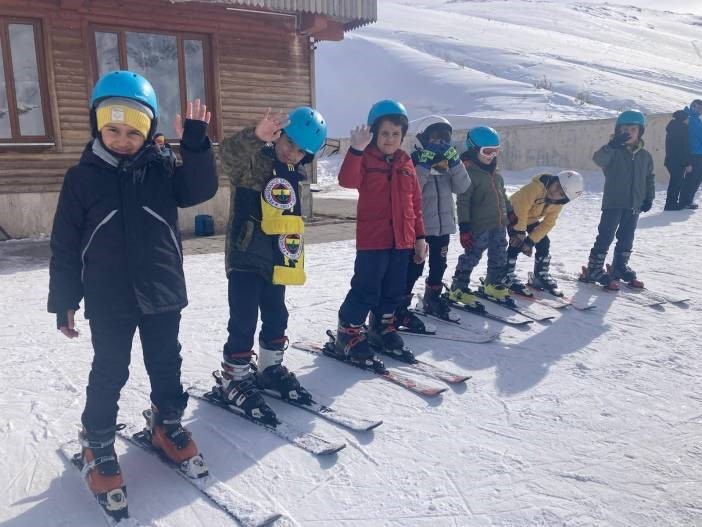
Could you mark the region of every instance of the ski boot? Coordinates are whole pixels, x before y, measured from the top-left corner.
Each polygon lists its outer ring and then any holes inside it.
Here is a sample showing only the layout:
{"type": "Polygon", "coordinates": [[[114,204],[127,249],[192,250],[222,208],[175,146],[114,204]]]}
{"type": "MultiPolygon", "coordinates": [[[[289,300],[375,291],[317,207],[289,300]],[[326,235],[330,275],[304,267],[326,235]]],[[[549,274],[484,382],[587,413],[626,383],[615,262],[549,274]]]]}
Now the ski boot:
{"type": "Polygon", "coordinates": [[[268,389],[278,391],[282,398],[304,405],[311,405],[312,397],[300,384],[295,375],[282,365],[284,352],[288,346],[288,340],[286,336],[270,341],[265,341],[259,336],[259,344],[258,365],[254,369],[258,387],[264,390],[268,389]]]}
{"type": "Polygon", "coordinates": [[[422,306],[425,313],[430,314],[447,321],[452,321],[451,312],[448,301],[442,294],[444,284],[432,285],[425,283],[425,289],[422,301],[422,306]]]}
{"type": "Polygon", "coordinates": [[[559,297],[563,297],[564,295],[563,291],[558,288],[558,283],[550,276],[550,264],[551,258],[550,254],[545,256],[535,256],[534,272],[530,277],[530,285],[536,289],[541,291],[545,291],[554,296],[559,297]]]}
{"type": "Polygon", "coordinates": [[[631,255],[631,251],[626,252],[615,253],[612,265],[607,268],[613,280],[620,280],[626,282],[631,288],[643,289],[644,285],[642,281],[638,280],[635,272],[628,266],[628,262],[631,255]]]}
{"type": "Polygon", "coordinates": [[[115,434],[117,430],[124,428],[124,425],[119,425],[103,430],[82,430],[79,434],[79,441],[82,447],[82,452],[75,455],[81,457],[83,474],[90,490],[96,497],[100,505],[106,513],[117,521],[128,517],[128,508],[126,488],[114,448],[115,434]]]}
{"type": "Polygon", "coordinates": [[[424,334],[428,333],[426,326],[422,320],[414,313],[409,310],[413,296],[411,293],[404,297],[396,309],[395,314],[396,327],[405,327],[409,333],[415,333],[424,334]]]}
{"type": "Polygon", "coordinates": [[[349,362],[363,369],[371,369],[381,374],[387,371],[382,362],[375,355],[368,342],[365,331],[363,326],[347,323],[339,320],[336,336],[328,329],[327,334],[331,340],[325,346],[325,353],[331,355],[340,360],[349,362]]]}
{"type": "Polygon", "coordinates": [[[499,304],[514,305],[514,301],[510,294],[510,290],[502,283],[494,282],[488,279],[481,288],[484,295],[490,300],[499,304]]]}
{"type": "Polygon", "coordinates": [[[147,425],[144,432],[148,431],[152,445],[163,453],[173,463],[179,465],[179,469],[183,474],[192,479],[199,479],[208,475],[208,468],[194,441],[192,440],[191,433],[183,427],[181,421],[184,409],[170,408],[160,412],[152,402],[151,408],[143,412],[147,425]]]}
{"type": "Polygon", "coordinates": [[[477,300],[477,296],[469,289],[470,278],[470,274],[463,271],[456,271],[453,278],[451,286],[448,293],[448,301],[462,304],[469,309],[476,310],[484,310],[484,306],[477,300]]]}
{"type": "Polygon", "coordinates": [[[597,283],[601,285],[606,289],[616,291],[620,289],[618,281],[613,279],[604,269],[604,260],[607,254],[596,254],[591,252],[587,267],[583,266],[582,271],[578,278],[580,281],[590,283],[597,283]]]}
{"type": "Polygon", "coordinates": [[[217,384],[213,387],[212,393],[230,406],[254,420],[270,426],[276,426],[279,422],[274,412],[266,403],[257,385],[250,361],[251,353],[242,354],[242,358],[229,358],[222,361],[222,371],[216,371],[212,373],[217,384]]]}
{"type": "Polygon", "coordinates": [[[407,362],[412,362],[416,360],[408,348],[405,347],[402,337],[399,335],[395,326],[394,316],[392,313],[384,314],[380,317],[371,312],[369,317],[368,340],[369,345],[379,351],[397,359],[407,362]]]}
{"type": "Polygon", "coordinates": [[[508,254],[508,259],[503,271],[504,278],[502,284],[511,291],[526,297],[533,297],[534,295],[520,279],[516,276],[516,268],[517,256],[508,254]]]}

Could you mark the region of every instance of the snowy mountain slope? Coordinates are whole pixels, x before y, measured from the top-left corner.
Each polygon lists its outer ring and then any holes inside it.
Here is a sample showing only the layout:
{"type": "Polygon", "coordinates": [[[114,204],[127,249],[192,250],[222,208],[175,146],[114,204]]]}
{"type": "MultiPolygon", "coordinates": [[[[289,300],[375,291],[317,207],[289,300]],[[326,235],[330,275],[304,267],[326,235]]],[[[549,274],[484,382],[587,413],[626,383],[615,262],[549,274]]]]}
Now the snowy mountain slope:
{"type": "Polygon", "coordinates": [[[495,0],[475,1],[408,0],[379,2],[379,22],[348,34],[343,42],[319,44],[317,54],[317,102],[330,125],[330,135],[344,136],[352,126],[364,120],[371,103],[386,96],[404,101],[412,119],[435,112],[448,116],[458,128],[486,122],[550,121],[614,116],[621,108],[636,107],[648,112],[669,112],[702,94],[702,7],[695,1],[666,5],[666,9],[680,8],[679,13],[646,8],[597,2],[542,0],[495,0]]]}
{"type": "MultiPolygon", "coordinates": [[[[694,298],[689,307],[642,308],[620,296],[565,282],[561,284],[579,299],[594,298],[599,308],[587,313],[564,311],[553,322],[521,331],[464,314],[463,323],[502,331],[499,341],[481,346],[406,337],[422,359],[474,375],[473,379],[436,400],[423,399],[372,376],[327,359],[289,350],[285,361],[324,402],[382,417],[385,423],[370,434],[348,433],[299,410],[282,410],[304,428],[347,440],[348,448],[330,459],[317,459],[250,424],[192,400],[187,411],[187,422],[217,478],[289,515],[298,525],[333,527],[580,526],[637,527],[702,525],[702,431],[699,346],[702,287],[699,280],[701,213],[661,211],[662,189],[653,210],[641,218],[632,263],[650,287],[678,289],[694,298]]],[[[55,452],[60,441],[76,435],[91,358],[88,324],[80,319],[81,336],[73,342],[59,336],[45,307],[48,276],[45,261],[4,261],[0,332],[3,367],[0,371],[0,450],[6,465],[0,476],[0,522],[5,527],[79,527],[100,525],[100,518],[75,472],[55,452]]],[[[183,381],[207,386],[210,371],[218,367],[227,324],[226,283],[221,254],[185,257],[191,305],[182,313],[183,381]]],[[[154,526],[213,527],[233,525],[190,487],[138,449],[118,443],[129,492],[131,513],[154,526]]],[[[307,246],[308,284],[289,288],[290,338],[317,339],[335,322],[337,309],[346,293],[353,266],[353,241],[307,246]]],[[[565,210],[552,238],[555,271],[572,274],[584,263],[595,235],[601,197],[596,180],[588,178],[588,193],[565,210]]],[[[150,390],[136,339],[130,378],[120,401],[120,419],[138,424],[150,390]]],[[[454,267],[460,244],[453,238],[447,279],[454,267]]],[[[527,179],[525,172],[507,179],[511,188],[527,179]]],[[[531,261],[522,257],[518,268],[525,274],[531,261]]]]}

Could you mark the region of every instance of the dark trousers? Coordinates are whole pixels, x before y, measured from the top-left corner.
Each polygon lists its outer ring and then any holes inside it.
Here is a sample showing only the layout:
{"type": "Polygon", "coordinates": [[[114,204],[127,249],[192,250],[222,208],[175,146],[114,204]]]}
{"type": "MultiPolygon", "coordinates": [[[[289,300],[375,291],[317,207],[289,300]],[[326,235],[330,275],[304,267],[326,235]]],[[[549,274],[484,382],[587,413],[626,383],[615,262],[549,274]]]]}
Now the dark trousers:
{"type": "MultiPolygon", "coordinates": [[[[534,244],[535,256],[536,258],[549,256],[550,252],[550,240],[547,234],[538,242],[534,244]]],[[[521,249],[509,246],[508,251],[508,259],[517,258],[521,252],[521,249]]],[[[541,222],[536,222],[527,226],[526,231],[530,234],[541,222]]]]}
{"type": "Polygon", "coordinates": [[[225,358],[244,358],[251,355],[260,307],[262,326],[260,334],[260,338],[265,341],[275,340],[284,336],[287,328],[288,320],[288,313],[285,303],[285,286],[279,285],[274,285],[256,273],[233,271],[228,275],[228,298],[229,306],[228,339],[224,347],[223,353],[225,358]]]}
{"type": "Polygon", "coordinates": [[[592,250],[593,254],[606,254],[616,234],[617,242],[615,248],[615,254],[627,253],[632,250],[635,232],[639,216],[639,211],[635,211],[631,209],[606,209],[602,211],[600,222],[598,226],[598,234],[594,246],[592,250]]]}
{"type": "Polygon", "coordinates": [[[404,293],[408,266],[407,261],[412,251],[411,249],[387,249],[383,250],[357,250],[354,268],[354,274],[351,281],[351,287],[339,311],[339,317],[343,322],[358,325],[363,324],[371,311],[377,316],[394,312],[404,293]]]}
{"type": "Polygon", "coordinates": [[[670,175],[667,191],[666,202],[666,206],[677,205],[679,201],[682,188],[686,175],[685,173],[686,165],[665,165],[670,175]]]}
{"type": "Polygon", "coordinates": [[[685,206],[692,204],[695,195],[702,181],[702,155],[693,155],[692,164],[692,171],[685,176],[680,193],[680,199],[679,201],[680,205],[685,206]]]}
{"type": "MultiPolygon", "coordinates": [[[[443,280],[443,276],[447,266],[447,257],[450,235],[438,236],[427,236],[426,241],[428,245],[429,257],[429,273],[426,282],[430,285],[441,285],[443,280]]],[[[407,281],[405,291],[406,295],[410,295],[416,282],[423,273],[425,262],[418,264],[414,262],[414,251],[410,251],[409,262],[407,273],[407,281]]]]}
{"type": "Polygon", "coordinates": [[[505,226],[502,226],[481,232],[476,234],[472,248],[464,251],[464,253],[459,256],[455,274],[464,273],[469,275],[480,260],[484,251],[487,249],[488,254],[487,271],[487,281],[493,283],[500,283],[504,277],[504,269],[507,259],[507,235],[505,226]]]}
{"type": "Polygon", "coordinates": [[[151,400],[157,408],[163,411],[174,409],[182,410],[186,407],[188,396],[183,390],[180,377],[182,359],[180,355],[181,346],[178,340],[180,317],[180,311],[132,318],[108,319],[89,319],[94,356],[86,392],[87,398],[81,421],[86,430],[104,430],[115,426],[117,418],[120,391],[128,380],[133,337],[138,327],[143,350],[144,363],[151,382],[151,400]]]}

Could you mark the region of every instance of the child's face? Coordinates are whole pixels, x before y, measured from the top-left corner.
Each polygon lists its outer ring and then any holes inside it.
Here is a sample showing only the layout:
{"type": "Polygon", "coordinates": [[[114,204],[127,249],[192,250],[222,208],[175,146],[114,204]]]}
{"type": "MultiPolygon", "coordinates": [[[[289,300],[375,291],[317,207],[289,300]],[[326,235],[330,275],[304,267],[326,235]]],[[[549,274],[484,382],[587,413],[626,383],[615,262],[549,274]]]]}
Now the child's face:
{"type": "Polygon", "coordinates": [[[286,134],[281,134],[278,140],[275,141],[274,146],[276,157],[281,162],[295,165],[302,161],[306,154],[306,152],[302,150],[293,142],[289,138],[286,134]]]}
{"type": "Polygon", "coordinates": [[[391,121],[385,120],[380,125],[378,129],[378,135],[376,145],[381,152],[386,155],[392,155],[399,149],[402,141],[402,126],[393,124],[391,121]]]}
{"type": "Polygon", "coordinates": [[[635,124],[625,124],[620,126],[620,131],[623,132],[628,133],[630,137],[626,144],[629,145],[634,145],[638,143],[639,139],[639,126],[635,124]]]}
{"type": "Polygon", "coordinates": [[[499,156],[499,148],[485,147],[487,148],[481,148],[478,154],[478,158],[481,163],[488,165],[495,159],[499,156]]]}
{"type": "Polygon", "coordinates": [[[565,194],[559,181],[555,181],[548,187],[546,195],[547,199],[554,202],[558,202],[562,201],[568,197],[565,194]]]}
{"type": "Polygon", "coordinates": [[[136,129],[128,125],[121,123],[109,123],[104,126],[100,132],[103,142],[107,148],[119,154],[126,155],[135,155],[141,148],[145,141],[145,137],[136,129]]]}

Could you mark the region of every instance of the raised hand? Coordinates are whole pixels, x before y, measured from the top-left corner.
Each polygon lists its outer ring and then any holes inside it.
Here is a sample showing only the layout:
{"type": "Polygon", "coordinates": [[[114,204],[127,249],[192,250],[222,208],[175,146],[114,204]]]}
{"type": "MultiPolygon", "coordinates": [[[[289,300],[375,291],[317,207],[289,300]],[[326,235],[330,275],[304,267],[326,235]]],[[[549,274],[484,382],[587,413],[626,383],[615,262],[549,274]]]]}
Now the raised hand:
{"type": "MultiPolygon", "coordinates": [[[[200,99],[196,99],[188,103],[186,115],[186,119],[199,120],[209,124],[211,117],[211,112],[207,111],[207,106],[201,103],[200,99]]],[[[184,122],[180,114],[176,114],[174,126],[178,137],[182,139],[184,122]]]]}
{"type": "Polygon", "coordinates": [[[356,150],[363,151],[368,145],[371,142],[372,136],[370,127],[366,125],[360,125],[351,131],[351,147],[356,150]]]}
{"type": "Polygon", "coordinates": [[[255,135],[262,141],[269,143],[277,140],[280,136],[283,128],[287,125],[289,121],[287,113],[281,112],[271,113],[271,108],[268,108],[263,118],[257,123],[255,130],[255,135]]]}

